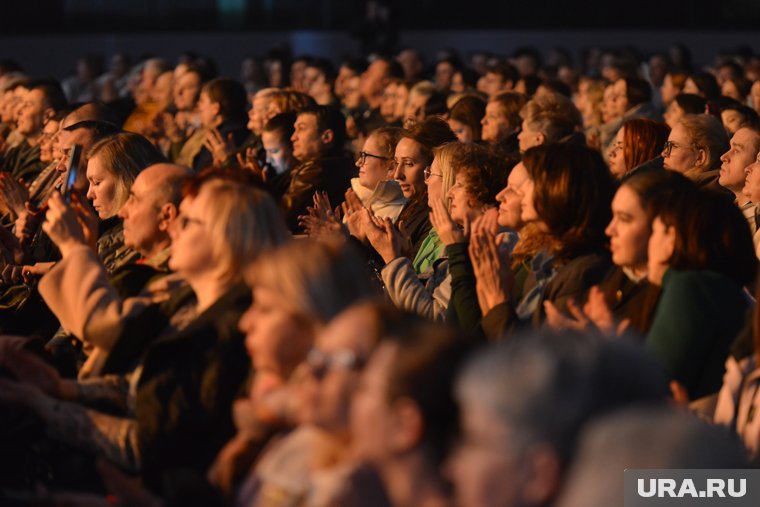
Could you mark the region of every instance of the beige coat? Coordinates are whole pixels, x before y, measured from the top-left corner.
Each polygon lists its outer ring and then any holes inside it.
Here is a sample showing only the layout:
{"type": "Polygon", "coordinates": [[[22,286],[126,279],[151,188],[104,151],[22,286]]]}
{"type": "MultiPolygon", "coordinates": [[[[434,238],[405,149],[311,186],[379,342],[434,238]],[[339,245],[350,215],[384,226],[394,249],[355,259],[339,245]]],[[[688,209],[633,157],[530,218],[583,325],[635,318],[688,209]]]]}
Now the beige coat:
{"type": "Polygon", "coordinates": [[[105,269],[95,253],[86,246],[82,245],[73,250],[39,281],[39,292],[64,329],[84,342],[85,348],[91,350],[88,359],[79,372],[79,378],[85,378],[99,375],[109,352],[120,335],[124,323],[127,318],[140,312],[147,306],[166,299],[170,291],[184,283],[178,275],[168,275],[151,283],[136,297],[123,300],[110,283],[105,269]]]}

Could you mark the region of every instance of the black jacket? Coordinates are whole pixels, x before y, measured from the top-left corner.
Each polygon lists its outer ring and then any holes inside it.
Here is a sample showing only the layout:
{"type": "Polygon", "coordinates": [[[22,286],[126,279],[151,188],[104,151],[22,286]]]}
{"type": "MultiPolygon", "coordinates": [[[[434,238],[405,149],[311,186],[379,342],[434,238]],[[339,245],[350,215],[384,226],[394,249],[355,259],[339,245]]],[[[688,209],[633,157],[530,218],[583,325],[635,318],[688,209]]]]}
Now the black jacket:
{"type": "Polygon", "coordinates": [[[242,390],[249,373],[250,361],[244,346],[244,337],[238,329],[238,320],[251,303],[250,290],[240,284],[232,289],[204,312],[186,328],[178,333],[157,339],[147,347],[142,364],[143,368],[137,390],[135,409],[142,460],[142,475],[147,486],[155,491],[160,490],[164,478],[170,473],[181,470],[205,471],[209,467],[219,450],[235,433],[232,417],[232,403],[242,390]]]}
{"type": "Polygon", "coordinates": [[[356,168],[350,157],[341,153],[337,155],[325,155],[313,160],[302,163],[295,167],[289,172],[290,178],[288,187],[281,201],[287,224],[291,231],[295,233],[303,232],[298,224],[298,216],[307,214],[307,207],[312,206],[314,193],[318,191],[326,192],[333,207],[340,205],[343,201],[345,192],[350,188],[350,181],[356,168]]]}

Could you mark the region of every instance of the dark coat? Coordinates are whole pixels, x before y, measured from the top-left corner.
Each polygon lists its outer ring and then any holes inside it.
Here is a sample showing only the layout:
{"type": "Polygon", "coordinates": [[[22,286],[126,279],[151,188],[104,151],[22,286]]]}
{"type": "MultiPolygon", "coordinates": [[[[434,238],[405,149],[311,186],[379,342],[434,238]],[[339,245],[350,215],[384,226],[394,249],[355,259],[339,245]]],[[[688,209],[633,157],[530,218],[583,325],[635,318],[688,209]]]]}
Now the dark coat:
{"type": "Polygon", "coordinates": [[[298,224],[298,216],[309,214],[307,208],[312,205],[314,192],[326,192],[334,209],[343,202],[345,193],[351,186],[350,180],[356,168],[350,157],[341,153],[337,155],[329,155],[321,156],[316,159],[302,163],[290,170],[289,184],[281,202],[287,224],[291,231],[295,233],[302,233],[301,228],[298,224]]]}
{"type": "Polygon", "coordinates": [[[250,368],[250,361],[244,346],[244,336],[238,329],[238,321],[251,302],[250,291],[241,285],[233,288],[192,322],[187,328],[173,335],[159,338],[148,346],[142,362],[143,367],[137,390],[135,411],[142,461],[142,475],[147,486],[154,490],[160,490],[165,474],[178,470],[192,470],[204,472],[210,465],[220,449],[235,433],[232,417],[232,403],[244,387],[250,368]]]}

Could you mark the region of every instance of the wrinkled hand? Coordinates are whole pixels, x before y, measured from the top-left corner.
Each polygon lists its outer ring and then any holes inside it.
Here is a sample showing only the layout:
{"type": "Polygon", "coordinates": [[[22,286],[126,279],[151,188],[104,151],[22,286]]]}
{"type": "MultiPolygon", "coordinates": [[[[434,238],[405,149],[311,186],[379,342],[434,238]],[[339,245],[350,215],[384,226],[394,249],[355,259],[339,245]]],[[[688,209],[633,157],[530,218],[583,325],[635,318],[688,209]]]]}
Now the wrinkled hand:
{"type": "Polygon", "coordinates": [[[432,210],[430,214],[430,221],[444,245],[448,246],[458,243],[463,243],[467,241],[467,235],[465,230],[455,223],[446,209],[443,200],[440,199],[433,202],[432,210]]]}
{"type": "Polygon", "coordinates": [[[492,231],[485,227],[478,227],[471,236],[469,246],[469,253],[476,279],[476,291],[483,316],[487,314],[491,309],[500,304],[508,301],[514,290],[514,276],[511,270],[509,257],[502,258],[499,251],[495,236],[492,231]]]}
{"type": "Polygon", "coordinates": [[[218,129],[214,128],[208,131],[204,141],[204,145],[212,155],[214,166],[222,166],[232,154],[234,154],[237,150],[234,140],[233,134],[229,133],[226,139],[224,139],[218,129]]]}
{"type": "Polygon", "coordinates": [[[9,210],[17,217],[26,209],[25,204],[29,199],[29,193],[27,187],[21,182],[16,180],[7,173],[3,172],[0,175],[0,201],[3,201],[9,210]]]}

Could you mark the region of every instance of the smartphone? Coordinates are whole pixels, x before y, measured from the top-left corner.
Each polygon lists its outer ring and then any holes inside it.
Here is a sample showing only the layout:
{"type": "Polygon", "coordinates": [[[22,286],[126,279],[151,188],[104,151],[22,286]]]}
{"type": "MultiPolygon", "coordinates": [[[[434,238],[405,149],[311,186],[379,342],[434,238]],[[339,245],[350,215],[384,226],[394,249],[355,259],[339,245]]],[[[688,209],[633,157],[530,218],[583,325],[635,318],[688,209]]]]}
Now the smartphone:
{"type": "Polygon", "coordinates": [[[78,171],[82,148],[79,144],[73,146],[70,153],[64,180],[64,184],[61,189],[61,193],[67,203],[69,203],[71,199],[71,195],[78,176],[78,171]]]}

